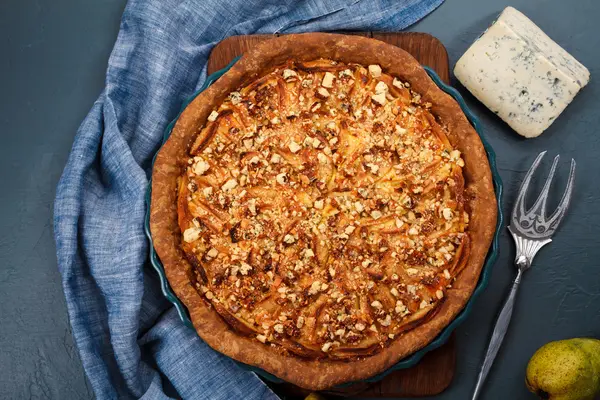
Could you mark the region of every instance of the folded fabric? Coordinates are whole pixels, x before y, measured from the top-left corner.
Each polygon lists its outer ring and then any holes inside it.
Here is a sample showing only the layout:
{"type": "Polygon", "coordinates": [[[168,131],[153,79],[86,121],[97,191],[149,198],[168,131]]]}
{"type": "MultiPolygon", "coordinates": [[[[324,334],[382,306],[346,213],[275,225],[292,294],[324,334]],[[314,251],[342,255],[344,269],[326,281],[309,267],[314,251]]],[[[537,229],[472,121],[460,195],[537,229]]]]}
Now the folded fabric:
{"type": "Polygon", "coordinates": [[[397,31],[413,23],[437,7],[444,0],[203,0],[189,1],[167,0],[131,0],[125,9],[116,43],[109,60],[105,88],[78,130],[69,159],[57,189],[54,223],[58,262],[74,337],[86,373],[97,399],[129,398],[246,399],[278,398],[256,375],[208,347],[193,330],[185,326],[160,291],[157,278],[148,263],[148,243],[144,235],[145,193],[151,173],[151,160],[158,149],[166,126],[177,114],[184,100],[202,85],[206,77],[206,63],[211,48],[228,35],[343,30],[378,30],[397,31]]]}

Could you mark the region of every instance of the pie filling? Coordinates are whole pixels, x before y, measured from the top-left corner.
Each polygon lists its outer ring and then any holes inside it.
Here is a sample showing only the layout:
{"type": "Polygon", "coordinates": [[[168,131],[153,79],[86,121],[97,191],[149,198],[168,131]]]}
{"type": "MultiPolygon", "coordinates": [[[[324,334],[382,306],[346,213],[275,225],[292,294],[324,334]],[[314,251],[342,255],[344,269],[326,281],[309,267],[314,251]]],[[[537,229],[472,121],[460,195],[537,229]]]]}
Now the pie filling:
{"type": "Polygon", "coordinates": [[[179,181],[178,220],[182,235],[182,248],[191,264],[196,289],[234,330],[284,352],[306,358],[352,359],[373,354],[432,317],[443,302],[447,290],[466,263],[469,254],[468,215],[465,205],[462,155],[449,143],[444,129],[430,112],[430,106],[405,82],[384,73],[378,65],[363,66],[320,59],[308,63],[289,62],[233,93],[210,115],[190,148],[188,164],[179,181]]]}

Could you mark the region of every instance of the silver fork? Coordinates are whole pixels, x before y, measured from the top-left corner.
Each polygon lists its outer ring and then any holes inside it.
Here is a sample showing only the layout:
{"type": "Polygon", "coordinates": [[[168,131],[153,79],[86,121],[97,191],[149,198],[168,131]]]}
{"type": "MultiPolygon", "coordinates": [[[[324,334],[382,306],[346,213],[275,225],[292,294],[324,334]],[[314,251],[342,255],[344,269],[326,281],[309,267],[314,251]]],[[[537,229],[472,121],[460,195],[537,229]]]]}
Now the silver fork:
{"type": "Polygon", "coordinates": [[[546,219],[546,206],[550,187],[559,159],[559,155],[555,156],[549,175],[537,200],[529,210],[525,210],[525,203],[526,193],[533,175],[546,152],[544,151],[538,155],[525,177],[521,185],[511,218],[511,224],[508,228],[514,239],[516,246],[516,257],[514,262],[517,269],[517,274],[514,280],[511,290],[497,319],[487,351],[479,373],[472,400],[476,400],[479,396],[484,382],[492,366],[508,328],[513,311],[516,296],[523,274],[531,265],[534,257],[541,248],[552,241],[552,237],[568,208],[573,188],[576,163],[572,160],[566,189],[557,208],[550,217],[546,219]]]}

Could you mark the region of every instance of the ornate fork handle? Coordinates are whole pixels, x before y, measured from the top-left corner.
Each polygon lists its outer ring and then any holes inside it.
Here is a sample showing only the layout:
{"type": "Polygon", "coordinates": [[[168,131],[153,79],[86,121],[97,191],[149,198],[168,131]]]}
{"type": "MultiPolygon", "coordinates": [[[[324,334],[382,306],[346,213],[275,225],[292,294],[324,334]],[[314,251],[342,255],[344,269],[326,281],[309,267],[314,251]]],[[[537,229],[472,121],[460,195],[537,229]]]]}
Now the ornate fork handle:
{"type": "Polygon", "coordinates": [[[514,281],[510,292],[504,304],[496,322],[490,342],[488,346],[487,352],[479,373],[475,389],[473,395],[472,400],[476,400],[478,398],[486,378],[491,368],[503,341],[509,325],[512,315],[516,297],[521,280],[523,270],[519,269],[516,277],[514,281]]]}
{"type": "Polygon", "coordinates": [[[487,351],[479,373],[472,400],[476,400],[479,396],[486,378],[491,368],[503,341],[509,325],[512,315],[516,297],[522,278],[523,272],[529,268],[535,255],[543,246],[551,241],[551,239],[541,240],[533,240],[524,238],[515,233],[509,225],[509,229],[515,241],[516,249],[516,255],[515,264],[518,270],[509,294],[505,302],[497,319],[487,351]]]}

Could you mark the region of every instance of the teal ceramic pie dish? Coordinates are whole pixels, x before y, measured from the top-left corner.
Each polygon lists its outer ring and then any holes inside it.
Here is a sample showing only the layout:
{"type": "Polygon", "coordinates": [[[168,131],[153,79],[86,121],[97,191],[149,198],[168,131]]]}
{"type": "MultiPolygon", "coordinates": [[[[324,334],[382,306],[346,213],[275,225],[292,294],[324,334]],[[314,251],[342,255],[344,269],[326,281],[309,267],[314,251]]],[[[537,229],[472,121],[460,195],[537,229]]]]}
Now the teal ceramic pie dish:
{"type": "MultiPolygon", "coordinates": [[[[374,382],[379,380],[394,371],[411,367],[418,363],[425,354],[445,344],[454,330],[468,317],[475,302],[487,285],[490,277],[492,267],[498,256],[498,248],[499,230],[503,223],[503,217],[501,204],[503,188],[502,182],[496,166],[496,156],[492,148],[483,135],[481,124],[475,115],[470,111],[462,97],[457,90],[445,84],[433,70],[428,67],[424,67],[431,78],[441,89],[455,99],[468,119],[479,135],[488,157],[494,185],[498,208],[498,217],[494,236],[480,275],[479,280],[469,300],[463,309],[451,323],[447,325],[437,337],[426,346],[409,356],[403,359],[385,371],[364,381],[369,382],[374,382]]],[[[193,326],[186,307],[176,296],[169,285],[164,268],[153,246],[153,242],[150,230],[150,215],[151,185],[150,181],[146,196],[147,209],[145,223],[145,232],[150,244],[149,248],[151,264],[158,274],[160,279],[161,289],[167,300],[173,304],[184,324],[193,329],[193,326]]],[[[228,66],[208,76],[203,86],[182,105],[181,112],[199,94],[206,89],[232,67],[239,58],[235,58],[228,66]]],[[[256,373],[265,379],[272,382],[282,382],[282,380],[261,369],[238,362],[239,365],[256,373]]],[[[163,143],[167,140],[179,116],[179,114],[167,127],[163,136],[163,143]]],[[[350,385],[350,382],[339,387],[350,385]]]]}

